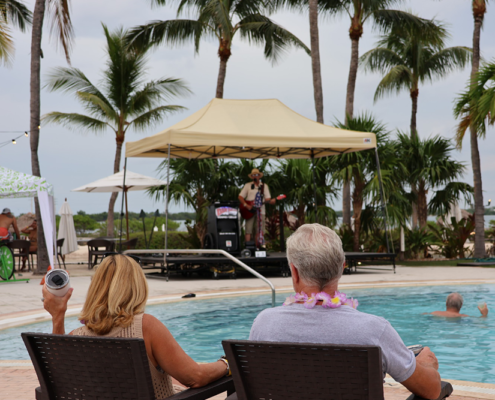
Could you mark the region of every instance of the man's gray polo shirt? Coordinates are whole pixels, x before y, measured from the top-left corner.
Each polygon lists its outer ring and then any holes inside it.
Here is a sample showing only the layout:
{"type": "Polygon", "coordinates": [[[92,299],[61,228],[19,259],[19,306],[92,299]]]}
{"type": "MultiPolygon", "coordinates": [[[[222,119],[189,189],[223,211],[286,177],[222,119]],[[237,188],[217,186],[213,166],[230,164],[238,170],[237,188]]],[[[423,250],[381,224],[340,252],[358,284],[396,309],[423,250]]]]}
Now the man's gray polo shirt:
{"type": "Polygon", "coordinates": [[[381,317],[360,312],[348,306],[344,306],[334,309],[326,309],[318,305],[311,309],[306,309],[303,304],[293,304],[288,306],[282,306],[264,310],[256,318],[251,329],[249,340],[260,341],[316,343],[351,345],[367,345],[380,346],[382,350],[383,372],[389,374],[398,382],[402,382],[408,379],[416,369],[416,362],[414,354],[406,347],[398,334],[388,321],[381,317]]]}

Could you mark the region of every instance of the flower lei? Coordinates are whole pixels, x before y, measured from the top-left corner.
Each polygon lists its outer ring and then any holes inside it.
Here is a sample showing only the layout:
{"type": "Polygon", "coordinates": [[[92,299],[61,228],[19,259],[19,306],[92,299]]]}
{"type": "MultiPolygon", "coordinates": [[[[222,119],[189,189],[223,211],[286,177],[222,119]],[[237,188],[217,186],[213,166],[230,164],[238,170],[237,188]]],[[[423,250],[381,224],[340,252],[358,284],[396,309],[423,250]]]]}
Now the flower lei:
{"type": "Polygon", "coordinates": [[[297,293],[287,298],[283,304],[285,306],[291,305],[295,303],[303,302],[305,308],[310,309],[314,308],[318,301],[322,301],[322,308],[337,308],[343,305],[349,306],[355,309],[358,307],[359,303],[357,299],[352,298],[348,299],[345,293],[343,293],[336,291],[333,297],[326,292],[312,293],[311,295],[307,295],[305,292],[297,293]]]}

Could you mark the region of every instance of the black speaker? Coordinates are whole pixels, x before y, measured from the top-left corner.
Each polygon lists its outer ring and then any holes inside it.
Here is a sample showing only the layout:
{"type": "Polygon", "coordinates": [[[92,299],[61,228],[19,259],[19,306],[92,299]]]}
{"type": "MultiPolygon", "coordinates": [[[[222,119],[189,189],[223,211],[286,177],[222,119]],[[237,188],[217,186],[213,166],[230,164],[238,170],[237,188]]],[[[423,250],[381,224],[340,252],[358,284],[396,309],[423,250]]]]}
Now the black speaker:
{"type": "Polygon", "coordinates": [[[206,249],[219,249],[224,250],[232,254],[240,254],[240,219],[239,206],[238,202],[217,202],[209,206],[208,213],[208,217],[207,234],[205,238],[204,247],[206,249]]]}

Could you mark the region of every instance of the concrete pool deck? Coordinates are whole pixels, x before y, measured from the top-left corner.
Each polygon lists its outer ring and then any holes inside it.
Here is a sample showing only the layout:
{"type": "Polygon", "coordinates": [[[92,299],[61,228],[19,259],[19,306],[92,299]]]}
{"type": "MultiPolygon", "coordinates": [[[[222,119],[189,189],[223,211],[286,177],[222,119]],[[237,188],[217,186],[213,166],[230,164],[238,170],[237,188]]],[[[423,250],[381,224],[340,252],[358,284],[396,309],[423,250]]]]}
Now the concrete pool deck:
{"type": "MultiPolygon", "coordinates": [[[[389,271],[376,271],[361,269],[355,274],[342,276],[341,288],[389,287],[408,286],[474,284],[495,283],[495,269],[475,267],[404,267],[398,266],[396,275],[389,271]]],[[[182,295],[193,292],[197,294],[196,301],[202,298],[224,295],[255,294],[266,293],[269,297],[269,287],[258,278],[242,276],[235,280],[229,279],[217,280],[177,276],[173,275],[169,281],[148,278],[150,293],[149,305],[172,301],[192,301],[188,299],[181,300],[182,295]]],[[[30,283],[0,283],[0,335],[1,329],[49,319],[49,315],[42,309],[40,284],[41,277],[24,272],[22,278],[31,278],[30,283]]],[[[0,386],[2,390],[1,399],[34,400],[34,388],[39,384],[30,361],[2,360],[0,349],[0,386]]],[[[68,314],[77,316],[83,303],[94,270],[88,270],[86,265],[66,265],[71,275],[71,284],[74,290],[70,303],[68,314]]],[[[495,399],[495,385],[460,381],[451,381],[455,389],[454,395],[448,399],[495,399]]],[[[403,386],[387,379],[385,386],[385,400],[406,399],[409,393],[403,386]]],[[[268,277],[278,291],[292,291],[291,279],[273,275],[268,277]]],[[[226,397],[220,395],[214,399],[222,399],[226,397]]]]}

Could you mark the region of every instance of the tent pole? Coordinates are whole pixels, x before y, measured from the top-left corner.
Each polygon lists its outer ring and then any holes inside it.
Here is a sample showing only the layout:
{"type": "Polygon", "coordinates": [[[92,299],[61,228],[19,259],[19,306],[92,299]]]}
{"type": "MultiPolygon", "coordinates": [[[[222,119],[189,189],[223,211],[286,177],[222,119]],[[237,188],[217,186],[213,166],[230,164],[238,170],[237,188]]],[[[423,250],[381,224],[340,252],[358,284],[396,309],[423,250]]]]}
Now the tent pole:
{"type": "Polygon", "coordinates": [[[318,223],[317,208],[317,191],[316,182],[315,165],[314,152],[312,148],[311,152],[312,168],[313,181],[314,191],[314,202],[315,218],[315,222],[318,223]]]}
{"type": "Polygon", "coordinates": [[[390,253],[389,236],[388,232],[387,219],[387,212],[384,200],[384,196],[383,183],[381,175],[381,171],[379,157],[377,147],[375,147],[375,152],[377,168],[379,183],[379,188],[381,201],[381,205],[383,216],[385,233],[387,249],[387,253],[390,253]]]}
{"type": "Polygon", "coordinates": [[[125,159],[124,165],[123,184],[122,188],[123,188],[121,207],[120,220],[120,233],[119,248],[121,252],[122,250],[122,231],[123,217],[124,213],[123,211],[124,207],[125,193],[126,170],[127,162],[127,156],[125,159]]]}
{"type": "MultiPolygon", "coordinates": [[[[168,144],[168,149],[167,170],[167,185],[165,203],[165,215],[166,219],[165,224],[165,250],[168,250],[168,219],[169,197],[170,175],[170,156],[171,146],[172,145],[168,144]]],[[[164,256],[164,262],[166,266],[166,257],[167,255],[165,251],[164,256]]],[[[167,271],[168,273],[168,269],[167,267],[167,271]]]]}
{"type": "MultiPolygon", "coordinates": [[[[124,190],[125,199],[126,217],[126,240],[129,241],[129,227],[128,208],[128,201],[127,192],[128,192],[127,188],[125,189],[124,190]]],[[[146,237],[145,240],[146,242],[146,237]]]]}

